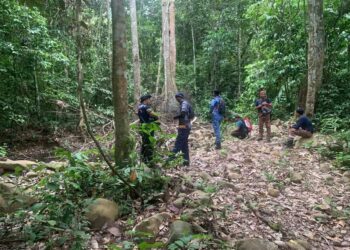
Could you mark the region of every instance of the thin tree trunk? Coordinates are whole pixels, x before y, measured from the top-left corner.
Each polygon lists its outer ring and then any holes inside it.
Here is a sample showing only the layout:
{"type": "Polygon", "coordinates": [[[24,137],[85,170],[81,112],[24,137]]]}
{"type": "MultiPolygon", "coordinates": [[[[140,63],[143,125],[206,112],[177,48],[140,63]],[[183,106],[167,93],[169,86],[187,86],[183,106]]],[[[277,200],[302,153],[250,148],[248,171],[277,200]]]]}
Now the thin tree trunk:
{"type": "Polygon", "coordinates": [[[348,39],[348,52],[347,50],[348,54],[348,74],[350,78],[350,36],[348,39]]]}
{"type": "Polygon", "coordinates": [[[241,5],[240,0],[237,4],[237,10],[236,14],[238,19],[238,35],[237,54],[238,80],[238,87],[237,94],[238,98],[241,94],[242,88],[242,77],[241,73],[242,61],[242,23],[241,21],[242,15],[241,5]]]}
{"type": "Polygon", "coordinates": [[[76,40],[77,66],[77,82],[78,86],[77,89],[77,93],[79,100],[80,106],[79,119],[78,128],[82,134],[83,136],[84,123],[84,119],[81,111],[83,103],[82,98],[83,84],[84,78],[82,64],[81,62],[82,58],[82,49],[81,28],[81,12],[82,4],[81,0],[76,0],[76,40]]]}
{"type": "Polygon", "coordinates": [[[308,34],[309,32],[308,47],[308,86],[306,104],[306,114],[313,117],[315,106],[316,98],[316,94],[321,85],[322,81],[323,74],[324,54],[324,41],[323,6],[323,0],[308,0],[308,19],[309,27],[308,34]]]}
{"type": "Polygon", "coordinates": [[[163,43],[162,40],[160,44],[159,55],[158,69],[157,73],[156,86],[155,94],[158,95],[159,91],[159,86],[161,74],[162,59],[163,55],[162,54],[163,43]]]}
{"type": "Polygon", "coordinates": [[[130,0],[130,14],[131,22],[132,44],[133,63],[134,81],[134,101],[136,105],[141,94],[141,79],[140,64],[139,47],[138,34],[137,17],[136,4],[136,0],[130,0]]]}
{"type": "Polygon", "coordinates": [[[239,24],[238,39],[238,71],[238,91],[237,96],[239,97],[241,94],[242,88],[242,84],[241,67],[241,63],[242,65],[241,59],[242,61],[241,51],[242,35],[241,24],[239,24]]]}
{"type": "Polygon", "coordinates": [[[194,81],[194,89],[195,93],[193,94],[196,94],[196,71],[197,73],[196,64],[196,51],[195,42],[194,29],[192,23],[191,24],[191,28],[192,44],[193,60],[193,65],[194,81]]]}
{"type": "Polygon", "coordinates": [[[112,0],[112,23],[113,45],[112,79],[112,80],[114,115],[115,129],[115,160],[116,164],[120,169],[126,163],[128,162],[128,158],[131,151],[132,146],[129,133],[128,104],[126,70],[127,57],[126,36],[125,11],[124,6],[124,0],[112,0]]]}
{"type": "Polygon", "coordinates": [[[41,110],[40,95],[38,79],[37,74],[36,67],[34,64],[33,74],[35,86],[36,94],[36,107],[38,118],[42,117],[41,116],[41,110]]]}

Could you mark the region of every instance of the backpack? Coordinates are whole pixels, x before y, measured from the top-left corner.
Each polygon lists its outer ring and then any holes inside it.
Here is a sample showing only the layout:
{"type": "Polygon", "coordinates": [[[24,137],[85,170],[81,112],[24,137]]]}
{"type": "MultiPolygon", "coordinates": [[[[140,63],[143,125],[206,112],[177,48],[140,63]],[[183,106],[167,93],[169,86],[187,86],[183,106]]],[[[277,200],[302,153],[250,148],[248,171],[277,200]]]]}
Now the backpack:
{"type": "Polygon", "coordinates": [[[253,127],[251,122],[249,118],[248,117],[244,117],[244,119],[243,120],[248,130],[248,134],[249,133],[252,131],[253,127]]]}
{"type": "Polygon", "coordinates": [[[225,116],[226,110],[226,108],[224,100],[221,98],[220,99],[218,109],[218,113],[223,116],[225,116]]]}

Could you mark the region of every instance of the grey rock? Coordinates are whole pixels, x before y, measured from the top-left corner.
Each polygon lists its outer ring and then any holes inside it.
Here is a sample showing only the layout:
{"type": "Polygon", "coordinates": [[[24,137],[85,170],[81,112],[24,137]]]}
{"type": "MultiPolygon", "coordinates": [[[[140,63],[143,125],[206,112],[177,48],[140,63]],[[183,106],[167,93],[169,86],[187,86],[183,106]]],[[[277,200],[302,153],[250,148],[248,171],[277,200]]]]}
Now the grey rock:
{"type": "Polygon", "coordinates": [[[193,233],[192,230],[192,226],[190,223],[178,220],[176,221],[175,221],[171,224],[170,229],[169,243],[172,243],[181,238],[187,236],[191,235],[193,233]]]}
{"type": "Polygon", "coordinates": [[[117,219],[119,214],[119,210],[118,206],[115,202],[105,199],[101,198],[97,198],[92,204],[91,203],[87,209],[87,210],[86,216],[89,222],[90,221],[92,229],[100,229],[106,224],[112,223],[117,219]]]}
{"type": "Polygon", "coordinates": [[[262,239],[243,239],[245,240],[241,240],[236,243],[235,246],[237,250],[278,250],[278,246],[272,242],[262,239]]]}

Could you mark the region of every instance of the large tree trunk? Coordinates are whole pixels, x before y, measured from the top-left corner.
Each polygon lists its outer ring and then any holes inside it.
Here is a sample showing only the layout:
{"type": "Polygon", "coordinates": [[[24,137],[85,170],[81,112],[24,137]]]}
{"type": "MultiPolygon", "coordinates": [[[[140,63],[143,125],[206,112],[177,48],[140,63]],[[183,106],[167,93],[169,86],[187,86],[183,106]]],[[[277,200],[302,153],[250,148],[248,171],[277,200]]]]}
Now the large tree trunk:
{"type": "Polygon", "coordinates": [[[172,36],[171,33],[170,26],[172,25],[175,30],[175,23],[170,24],[170,19],[173,19],[172,22],[175,22],[175,13],[171,14],[168,12],[171,8],[174,12],[174,7],[170,8],[170,5],[174,6],[173,0],[169,0],[173,3],[172,4],[167,0],[162,0],[162,34],[163,46],[164,68],[164,83],[163,94],[164,96],[163,111],[168,113],[172,113],[176,112],[177,108],[177,104],[174,96],[177,91],[177,89],[175,81],[175,77],[176,51],[172,46],[175,46],[175,35],[174,30],[172,36]],[[174,38],[174,41],[169,40],[174,38]]]}
{"type": "Polygon", "coordinates": [[[175,79],[176,75],[176,48],[175,29],[175,0],[170,0],[169,5],[169,28],[170,52],[170,60],[171,76],[172,78],[174,83],[176,83],[175,79]]]}
{"type": "Polygon", "coordinates": [[[112,0],[112,17],[113,51],[112,74],[113,103],[114,107],[115,135],[115,162],[118,167],[122,167],[127,160],[131,150],[131,143],[129,131],[128,104],[126,70],[127,57],[126,36],[125,12],[123,0],[112,0]]]}
{"type": "Polygon", "coordinates": [[[306,114],[313,117],[315,106],[316,98],[316,94],[321,85],[322,81],[323,74],[324,54],[324,35],[323,12],[323,0],[308,0],[308,32],[309,36],[308,43],[308,84],[306,104],[306,114]]]}
{"type": "Polygon", "coordinates": [[[137,19],[136,4],[136,0],[130,0],[130,13],[131,23],[132,43],[133,64],[134,80],[134,101],[136,105],[137,103],[141,93],[141,80],[140,65],[139,48],[137,19]]]}

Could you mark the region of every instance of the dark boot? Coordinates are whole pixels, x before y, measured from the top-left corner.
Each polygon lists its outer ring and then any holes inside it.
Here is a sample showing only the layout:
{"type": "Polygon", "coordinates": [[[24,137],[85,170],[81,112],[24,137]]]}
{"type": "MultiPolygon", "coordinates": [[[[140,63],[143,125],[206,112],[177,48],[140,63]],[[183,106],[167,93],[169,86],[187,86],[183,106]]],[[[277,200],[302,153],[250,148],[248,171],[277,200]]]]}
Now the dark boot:
{"type": "Polygon", "coordinates": [[[288,148],[293,148],[294,144],[294,139],[292,138],[288,138],[286,142],[284,144],[285,147],[288,148]]]}
{"type": "Polygon", "coordinates": [[[221,150],[221,143],[216,143],[216,145],[215,149],[219,150],[220,148],[221,150]]]}

